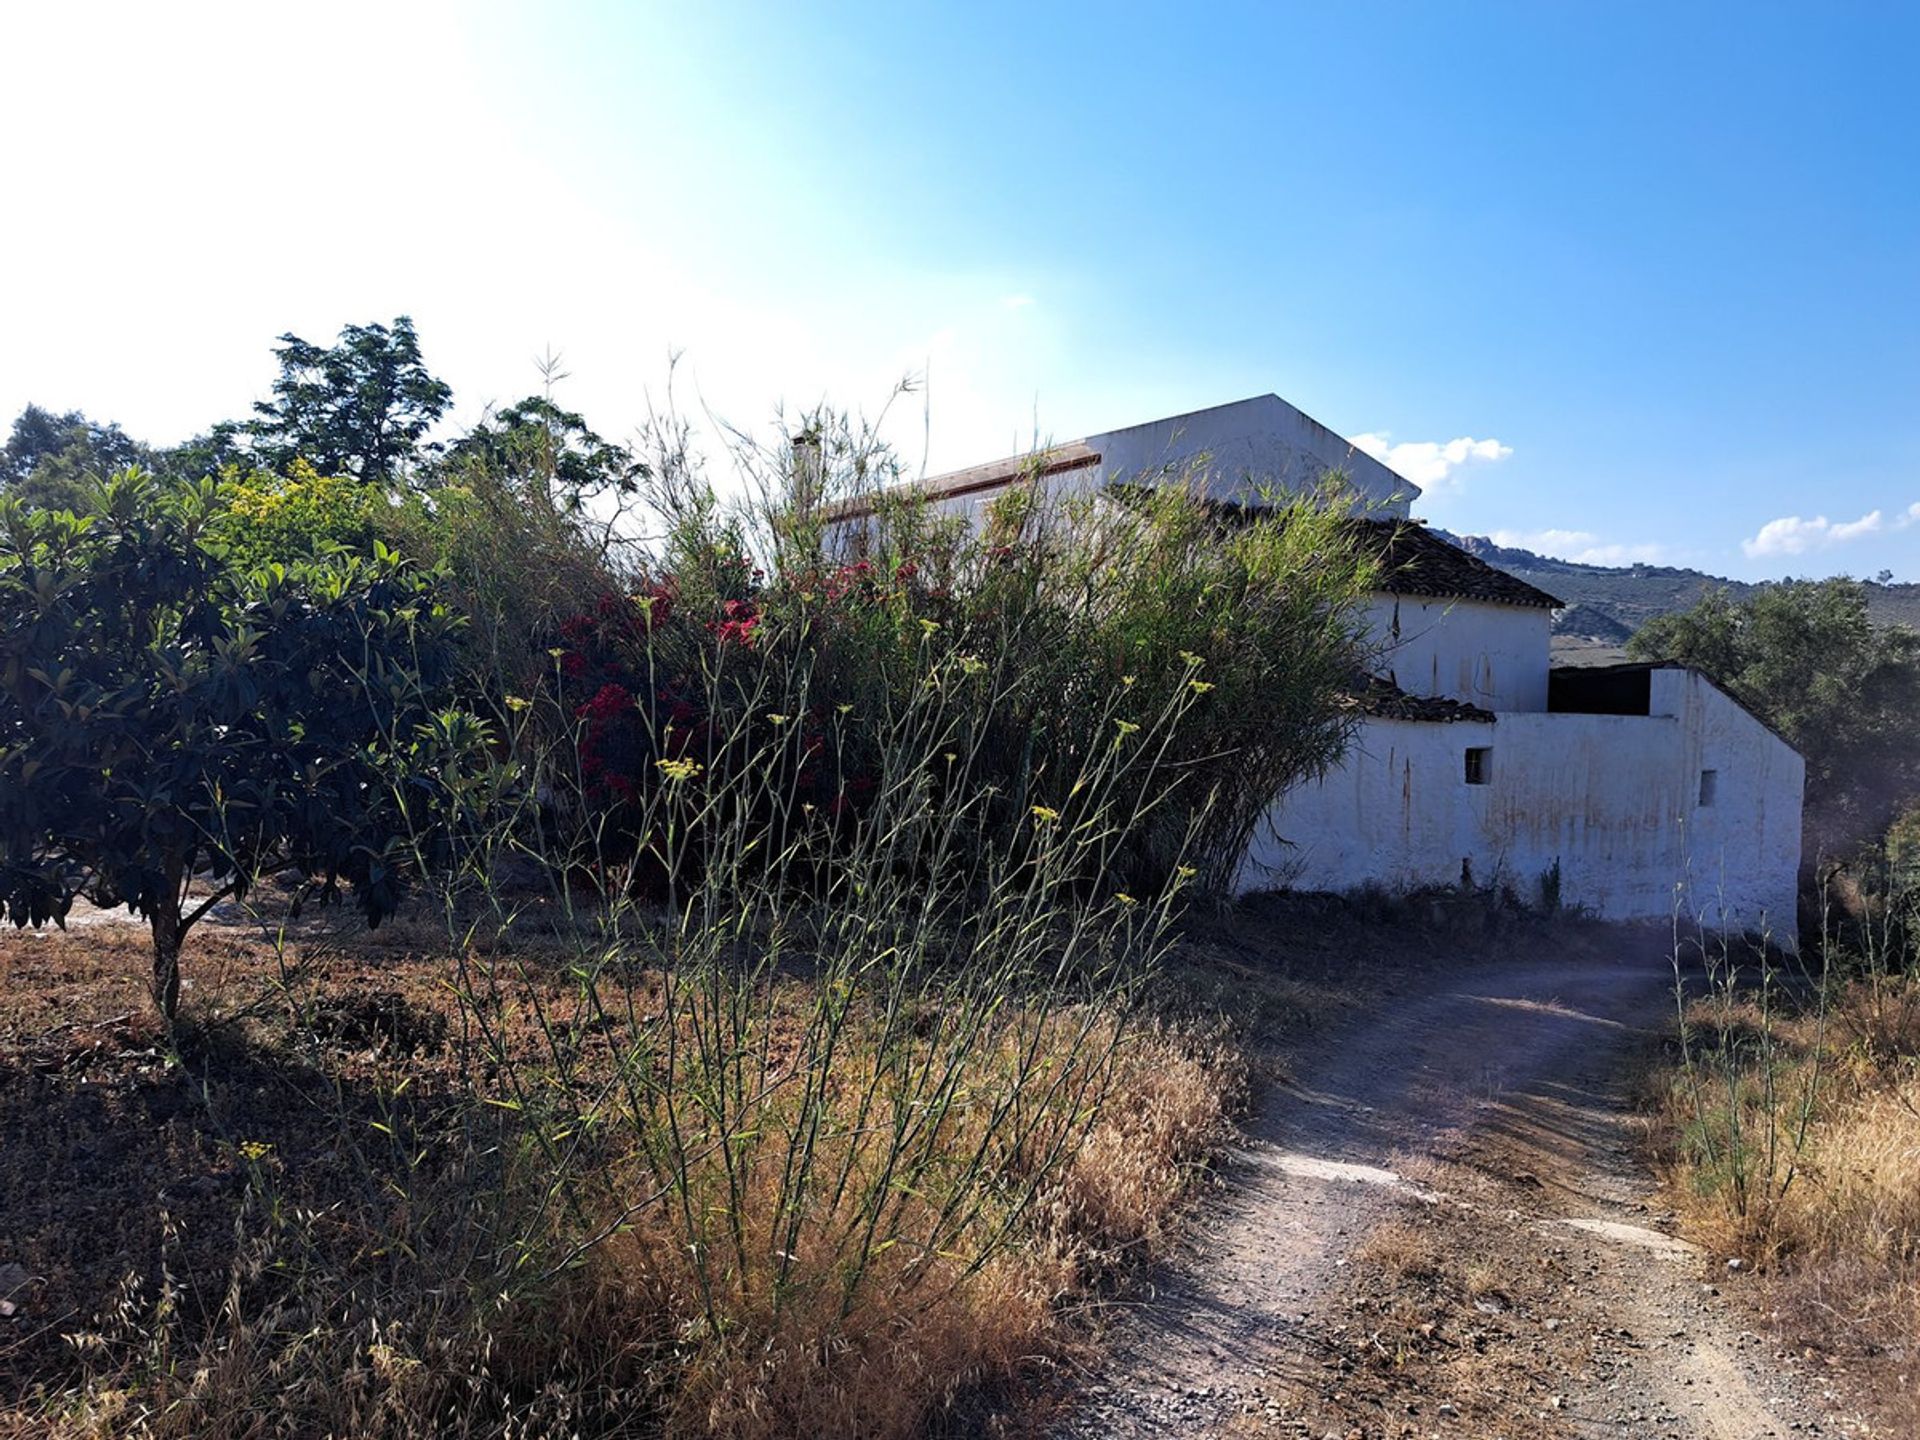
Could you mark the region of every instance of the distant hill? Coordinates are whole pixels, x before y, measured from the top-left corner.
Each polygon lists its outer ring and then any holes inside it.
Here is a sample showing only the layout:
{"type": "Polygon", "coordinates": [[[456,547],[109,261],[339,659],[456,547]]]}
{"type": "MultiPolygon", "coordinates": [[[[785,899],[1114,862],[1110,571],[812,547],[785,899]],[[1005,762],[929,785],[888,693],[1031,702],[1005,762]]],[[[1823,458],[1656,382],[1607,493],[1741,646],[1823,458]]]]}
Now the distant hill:
{"type": "MultiPolygon", "coordinates": [[[[1555,613],[1554,632],[1563,642],[1618,647],[1651,618],[1692,607],[1709,589],[1724,588],[1739,600],[1761,588],[1758,584],[1736,581],[1681,567],[1646,565],[1612,567],[1562,560],[1521,548],[1498,545],[1486,537],[1456,535],[1436,527],[1433,534],[1566,602],[1566,608],[1555,613]]],[[[1870,612],[1879,624],[1904,624],[1920,628],[1920,583],[1867,584],[1870,612]]]]}

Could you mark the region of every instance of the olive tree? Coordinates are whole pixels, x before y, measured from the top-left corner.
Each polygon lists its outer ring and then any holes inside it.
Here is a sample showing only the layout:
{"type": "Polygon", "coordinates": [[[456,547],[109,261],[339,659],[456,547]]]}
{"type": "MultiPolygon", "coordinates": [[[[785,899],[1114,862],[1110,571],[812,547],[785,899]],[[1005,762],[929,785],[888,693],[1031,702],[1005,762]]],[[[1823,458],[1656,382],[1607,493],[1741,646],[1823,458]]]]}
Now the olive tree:
{"type": "Polygon", "coordinates": [[[480,726],[442,702],[458,620],[435,600],[430,580],[388,549],[247,568],[223,544],[223,491],[211,483],[167,485],[132,469],[113,477],[77,512],[36,511],[0,498],[0,914],[21,926],[63,921],[75,896],[143,915],[152,930],[154,1002],[170,1021],[178,1005],[181,941],[213,905],[276,872],[299,871],[307,893],[328,901],[347,893],[372,924],[394,910],[417,863],[443,852],[484,755],[480,726]]]}

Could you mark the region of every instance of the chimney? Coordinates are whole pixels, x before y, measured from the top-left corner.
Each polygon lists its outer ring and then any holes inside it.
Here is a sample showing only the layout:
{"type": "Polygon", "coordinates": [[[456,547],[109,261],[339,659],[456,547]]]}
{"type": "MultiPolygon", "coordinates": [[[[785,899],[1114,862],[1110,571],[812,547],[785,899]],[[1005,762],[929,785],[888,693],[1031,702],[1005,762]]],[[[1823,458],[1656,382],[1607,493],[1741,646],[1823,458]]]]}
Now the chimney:
{"type": "Polygon", "coordinates": [[[824,481],[821,437],[817,426],[810,426],[791,437],[791,498],[798,508],[809,509],[821,502],[824,481]]]}

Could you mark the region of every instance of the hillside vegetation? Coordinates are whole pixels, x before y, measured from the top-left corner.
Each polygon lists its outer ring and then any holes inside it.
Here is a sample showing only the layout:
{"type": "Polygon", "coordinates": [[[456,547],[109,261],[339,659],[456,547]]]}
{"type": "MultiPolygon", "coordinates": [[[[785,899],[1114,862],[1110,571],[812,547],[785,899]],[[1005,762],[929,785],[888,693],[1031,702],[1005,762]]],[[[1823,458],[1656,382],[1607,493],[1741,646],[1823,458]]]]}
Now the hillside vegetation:
{"type": "MultiPolygon", "coordinates": [[[[1501,546],[1484,537],[1437,532],[1450,542],[1566,602],[1567,608],[1555,616],[1554,634],[1619,646],[1652,619],[1690,609],[1712,591],[1724,591],[1736,601],[1746,601],[1765,586],[1722,578],[1689,568],[1651,565],[1606,566],[1563,560],[1518,547],[1501,546]]],[[[1869,611],[1876,624],[1920,627],[1920,583],[1865,582],[1869,611]]]]}

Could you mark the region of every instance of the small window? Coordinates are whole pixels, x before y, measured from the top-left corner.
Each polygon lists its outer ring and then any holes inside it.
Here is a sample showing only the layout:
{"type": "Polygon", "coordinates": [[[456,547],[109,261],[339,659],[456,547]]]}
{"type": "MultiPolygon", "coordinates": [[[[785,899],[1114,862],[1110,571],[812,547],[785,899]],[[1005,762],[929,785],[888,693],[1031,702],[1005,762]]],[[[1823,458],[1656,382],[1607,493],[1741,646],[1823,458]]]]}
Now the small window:
{"type": "Polygon", "coordinates": [[[1470,785],[1485,785],[1490,783],[1491,765],[1491,747],[1470,747],[1465,752],[1465,782],[1470,785]]]}
{"type": "Polygon", "coordinates": [[[1698,797],[1698,803],[1702,808],[1714,805],[1716,800],[1718,772],[1713,769],[1703,769],[1700,774],[1698,797]]]}

